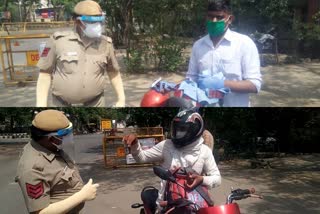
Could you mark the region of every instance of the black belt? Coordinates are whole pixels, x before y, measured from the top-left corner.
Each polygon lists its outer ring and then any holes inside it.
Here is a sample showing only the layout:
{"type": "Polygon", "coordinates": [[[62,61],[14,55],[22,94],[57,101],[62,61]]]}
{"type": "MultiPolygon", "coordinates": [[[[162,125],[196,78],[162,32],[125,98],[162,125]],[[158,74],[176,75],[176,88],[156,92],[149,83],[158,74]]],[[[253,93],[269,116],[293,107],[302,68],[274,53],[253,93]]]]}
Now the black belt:
{"type": "Polygon", "coordinates": [[[60,97],[56,95],[52,94],[53,98],[54,97],[60,102],[64,105],[66,106],[75,107],[79,107],[86,106],[87,104],[92,102],[96,100],[102,98],[100,97],[104,95],[104,92],[102,92],[102,93],[98,95],[92,99],[86,102],[82,103],[70,103],[64,100],[60,97]]]}

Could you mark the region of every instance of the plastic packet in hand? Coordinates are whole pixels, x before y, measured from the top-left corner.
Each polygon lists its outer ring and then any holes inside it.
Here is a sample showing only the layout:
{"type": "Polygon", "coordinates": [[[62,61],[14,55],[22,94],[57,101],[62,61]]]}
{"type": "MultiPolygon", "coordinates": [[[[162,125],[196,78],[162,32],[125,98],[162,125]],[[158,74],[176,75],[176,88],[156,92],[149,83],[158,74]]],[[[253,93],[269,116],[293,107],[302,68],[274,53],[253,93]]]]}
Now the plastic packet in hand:
{"type": "Polygon", "coordinates": [[[168,92],[174,90],[174,89],[176,86],[176,84],[167,82],[165,81],[160,81],[155,85],[152,87],[158,92],[163,93],[168,92]]]}

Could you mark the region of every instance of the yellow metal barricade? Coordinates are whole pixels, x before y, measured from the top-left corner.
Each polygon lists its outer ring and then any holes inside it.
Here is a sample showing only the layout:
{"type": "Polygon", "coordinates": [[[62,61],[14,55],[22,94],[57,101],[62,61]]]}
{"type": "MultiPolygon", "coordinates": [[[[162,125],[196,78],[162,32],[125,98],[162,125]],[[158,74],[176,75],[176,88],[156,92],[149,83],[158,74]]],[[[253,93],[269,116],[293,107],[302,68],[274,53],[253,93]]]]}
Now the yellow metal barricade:
{"type": "Polygon", "coordinates": [[[144,164],[136,163],[132,156],[129,148],[122,142],[122,138],[126,135],[132,133],[136,134],[139,140],[140,146],[141,144],[142,149],[147,149],[164,140],[165,138],[163,132],[163,127],[146,127],[144,128],[134,128],[112,129],[104,132],[104,135],[102,143],[103,148],[103,152],[105,167],[110,168],[118,168],[129,167],[144,166],[151,165],[149,164],[144,164]]]}
{"type": "Polygon", "coordinates": [[[39,71],[36,65],[39,59],[39,55],[38,51],[40,46],[40,43],[43,42],[49,38],[49,35],[45,34],[35,34],[33,35],[24,35],[4,36],[0,37],[0,60],[2,67],[3,78],[5,85],[13,85],[19,83],[36,82],[39,71]],[[23,43],[25,45],[20,45],[23,43]]]}
{"type": "Polygon", "coordinates": [[[74,23],[73,21],[57,21],[55,22],[10,22],[2,23],[1,26],[0,31],[13,32],[25,32],[33,30],[43,30],[55,28],[66,28],[71,27],[75,24],[74,23]]]}

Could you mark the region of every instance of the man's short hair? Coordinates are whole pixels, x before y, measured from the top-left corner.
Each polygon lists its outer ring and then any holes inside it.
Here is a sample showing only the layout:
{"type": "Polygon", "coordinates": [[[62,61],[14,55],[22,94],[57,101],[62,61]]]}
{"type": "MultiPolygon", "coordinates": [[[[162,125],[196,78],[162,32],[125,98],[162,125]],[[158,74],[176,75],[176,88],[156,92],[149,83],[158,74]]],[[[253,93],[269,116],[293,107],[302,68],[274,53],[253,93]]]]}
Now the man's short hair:
{"type": "Polygon", "coordinates": [[[231,10],[231,7],[230,0],[209,0],[208,7],[208,11],[218,11],[229,12],[230,14],[231,10]]]}

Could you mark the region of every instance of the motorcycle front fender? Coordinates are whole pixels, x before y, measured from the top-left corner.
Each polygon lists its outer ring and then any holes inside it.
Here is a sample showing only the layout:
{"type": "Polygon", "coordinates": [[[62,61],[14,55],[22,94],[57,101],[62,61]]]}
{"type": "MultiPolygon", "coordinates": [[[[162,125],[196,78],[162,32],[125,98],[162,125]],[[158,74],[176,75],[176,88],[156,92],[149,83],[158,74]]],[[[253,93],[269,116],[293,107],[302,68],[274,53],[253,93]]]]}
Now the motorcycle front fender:
{"type": "Polygon", "coordinates": [[[210,207],[206,208],[202,208],[196,213],[199,214],[241,214],[240,211],[240,209],[237,203],[230,203],[232,204],[228,204],[219,206],[210,207]]]}

